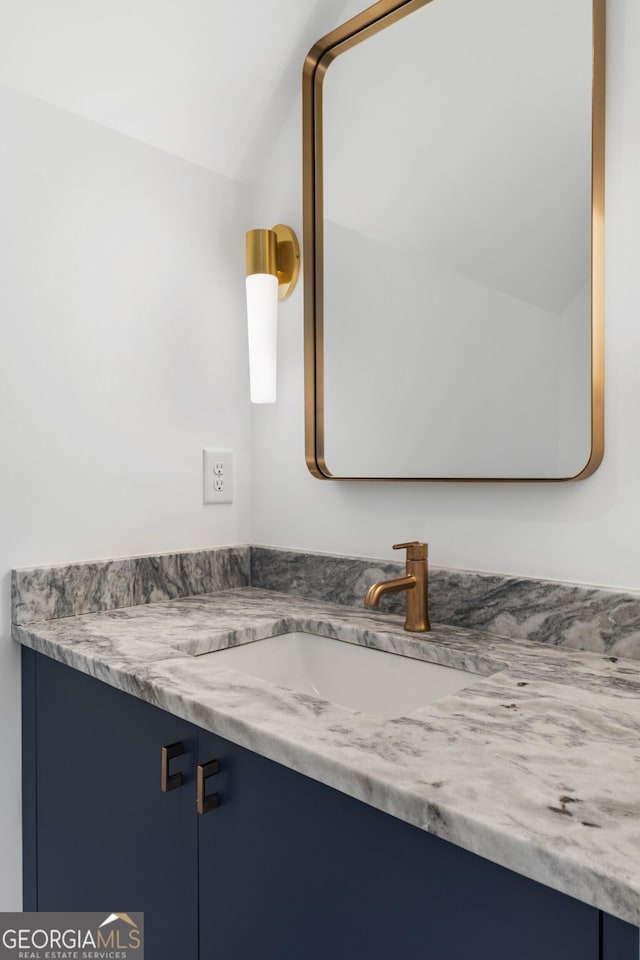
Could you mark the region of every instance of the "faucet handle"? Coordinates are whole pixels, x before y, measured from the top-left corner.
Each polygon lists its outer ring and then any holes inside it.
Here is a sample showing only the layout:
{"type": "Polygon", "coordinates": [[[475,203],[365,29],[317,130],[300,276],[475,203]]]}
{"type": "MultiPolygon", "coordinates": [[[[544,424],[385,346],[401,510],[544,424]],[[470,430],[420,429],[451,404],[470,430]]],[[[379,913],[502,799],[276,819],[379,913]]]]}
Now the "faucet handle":
{"type": "Polygon", "coordinates": [[[428,554],[428,544],[418,541],[413,541],[409,542],[392,545],[394,550],[407,549],[407,560],[427,560],[428,554]]]}

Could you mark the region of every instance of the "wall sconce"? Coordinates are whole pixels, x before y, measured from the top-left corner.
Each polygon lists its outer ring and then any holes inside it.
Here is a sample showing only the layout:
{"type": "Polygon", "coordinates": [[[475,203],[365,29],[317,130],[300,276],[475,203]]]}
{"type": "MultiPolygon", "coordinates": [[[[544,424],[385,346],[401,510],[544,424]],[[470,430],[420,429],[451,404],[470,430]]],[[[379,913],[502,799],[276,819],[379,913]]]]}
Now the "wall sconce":
{"type": "Polygon", "coordinates": [[[253,229],[246,233],[246,281],[251,401],[255,403],[271,403],[276,401],[277,319],[277,303],[290,297],[296,285],[300,267],[300,252],[297,238],[293,230],[285,225],[279,224],[270,229],[253,229]]]}

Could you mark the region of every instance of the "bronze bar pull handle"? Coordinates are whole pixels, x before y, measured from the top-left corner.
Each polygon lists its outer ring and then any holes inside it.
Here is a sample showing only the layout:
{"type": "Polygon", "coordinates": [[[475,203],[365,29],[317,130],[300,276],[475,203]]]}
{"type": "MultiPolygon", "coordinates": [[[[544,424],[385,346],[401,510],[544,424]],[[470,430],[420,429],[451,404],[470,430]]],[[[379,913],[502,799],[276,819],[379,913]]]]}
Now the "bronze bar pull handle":
{"type": "Polygon", "coordinates": [[[184,753],[184,744],[179,741],[169,745],[163,746],[161,752],[161,788],[162,792],[168,792],[182,786],[183,782],[183,777],[182,773],[170,774],[170,761],[184,753]]]}
{"type": "Polygon", "coordinates": [[[218,760],[214,760],[197,766],[197,808],[198,814],[203,815],[213,810],[219,806],[220,800],[218,792],[206,795],[206,785],[208,780],[220,772],[220,764],[218,760]]]}

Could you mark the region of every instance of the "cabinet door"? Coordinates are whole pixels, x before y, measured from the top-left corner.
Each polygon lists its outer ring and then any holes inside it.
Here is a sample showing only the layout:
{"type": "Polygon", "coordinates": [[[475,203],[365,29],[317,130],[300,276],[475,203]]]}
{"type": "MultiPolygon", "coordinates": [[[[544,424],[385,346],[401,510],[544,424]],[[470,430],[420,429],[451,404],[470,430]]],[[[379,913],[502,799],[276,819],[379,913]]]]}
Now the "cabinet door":
{"type": "Polygon", "coordinates": [[[36,814],[37,910],[145,912],[146,955],[154,960],[197,960],[197,827],[194,774],[197,738],[196,727],[44,656],[35,656],[37,783],[36,814]],[[166,793],[161,791],[161,747],[178,741],[184,743],[184,756],[171,761],[171,773],[183,772],[183,786],[166,793]]]}
{"type": "Polygon", "coordinates": [[[602,922],[602,960],[638,960],[640,956],[640,929],[611,916],[603,915],[602,922]]]}
{"type": "Polygon", "coordinates": [[[201,960],[316,960],[362,958],[369,960],[533,960],[599,960],[599,918],[596,910],[490,863],[366,805],[212,735],[201,734],[200,761],[220,760],[220,773],[209,782],[220,794],[220,805],[200,818],[200,872],[201,960]]]}

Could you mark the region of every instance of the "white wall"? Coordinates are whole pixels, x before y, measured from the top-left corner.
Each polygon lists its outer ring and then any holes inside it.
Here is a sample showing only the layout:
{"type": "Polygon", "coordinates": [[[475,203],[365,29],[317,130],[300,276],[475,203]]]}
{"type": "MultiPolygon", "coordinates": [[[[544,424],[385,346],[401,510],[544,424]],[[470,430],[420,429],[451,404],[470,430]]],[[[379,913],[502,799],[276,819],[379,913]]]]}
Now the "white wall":
{"type": "MultiPolygon", "coordinates": [[[[640,378],[637,371],[640,354],[640,288],[636,279],[640,259],[640,63],[636,54],[640,41],[640,7],[635,0],[617,0],[609,4],[607,123],[607,377],[606,450],[604,464],[591,479],[573,484],[545,485],[407,485],[321,482],[312,478],[305,468],[303,440],[302,294],[299,289],[281,311],[280,402],[274,407],[254,410],[254,538],[257,542],[378,557],[391,557],[391,543],[418,537],[430,542],[433,563],[635,588],[640,587],[640,430],[640,378]]],[[[262,209],[265,221],[287,220],[300,229],[300,107],[292,111],[277,151],[265,171],[262,209]]],[[[398,430],[410,429],[399,415],[398,430]]]]}
{"type": "Polygon", "coordinates": [[[276,0],[227,5],[206,0],[114,0],[106,5],[100,0],[4,0],[0,5],[0,410],[0,440],[4,454],[0,524],[0,770],[0,910],[18,909],[21,902],[20,851],[19,656],[9,636],[9,572],[10,567],[195,547],[251,540],[250,433],[244,299],[244,231],[260,224],[252,213],[250,184],[298,92],[301,63],[312,42],[338,22],[347,0],[276,0]],[[201,449],[219,443],[236,451],[236,500],[232,506],[201,505],[201,449]]]}
{"type": "Polygon", "coordinates": [[[340,21],[348,0],[187,0],[26,0],[2,0],[0,7],[0,82],[42,99],[149,144],[243,182],[252,182],[280,129],[282,117],[298,93],[302,60],[313,42],[340,21]]]}
{"type": "Polygon", "coordinates": [[[244,304],[243,233],[251,225],[249,188],[20,93],[0,87],[0,206],[2,210],[0,280],[2,338],[0,344],[0,447],[3,451],[0,538],[0,732],[0,910],[21,909],[20,838],[19,653],[9,636],[9,571],[12,567],[248,541],[251,532],[250,429],[244,304]],[[204,445],[232,446],[236,454],[236,493],[234,505],[203,506],[201,452],[204,445]]]}

